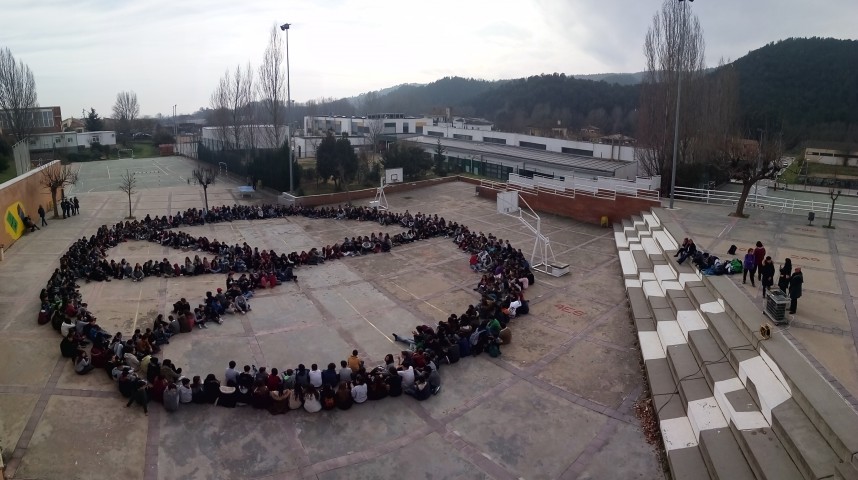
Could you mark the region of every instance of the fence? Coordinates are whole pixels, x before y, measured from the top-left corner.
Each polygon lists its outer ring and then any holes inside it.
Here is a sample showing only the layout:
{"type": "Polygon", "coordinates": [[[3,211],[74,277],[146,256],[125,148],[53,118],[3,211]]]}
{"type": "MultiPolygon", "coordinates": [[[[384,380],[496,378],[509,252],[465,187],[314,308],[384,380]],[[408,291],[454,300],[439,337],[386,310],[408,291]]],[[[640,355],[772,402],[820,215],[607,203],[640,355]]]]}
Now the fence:
{"type": "Polygon", "coordinates": [[[601,177],[597,177],[593,179],[581,177],[567,177],[563,180],[537,176],[530,178],[511,173],[507,184],[507,188],[524,190],[533,193],[543,191],[574,198],[577,194],[586,195],[598,198],[615,199],[617,195],[659,201],[659,192],[650,188],[652,180],[641,178],[631,181],[601,177]]]}
{"type": "MultiPolygon", "coordinates": [[[[831,201],[800,200],[796,199],[774,197],[758,193],[756,195],[753,191],[749,194],[746,201],[746,207],[762,209],[784,213],[805,215],[809,212],[815,212],[826,219],[831,210],[831,201]]],[[[681,200],[700,202],[717,205],[736,205],[740,197],[740,192],[682,187],[677,186],[675,190],[675,198],[681,200]]],[[[839,203],[835,203],[834,210],[834,216],[843,219],[858,219],[858,206],[839,203]]]]}

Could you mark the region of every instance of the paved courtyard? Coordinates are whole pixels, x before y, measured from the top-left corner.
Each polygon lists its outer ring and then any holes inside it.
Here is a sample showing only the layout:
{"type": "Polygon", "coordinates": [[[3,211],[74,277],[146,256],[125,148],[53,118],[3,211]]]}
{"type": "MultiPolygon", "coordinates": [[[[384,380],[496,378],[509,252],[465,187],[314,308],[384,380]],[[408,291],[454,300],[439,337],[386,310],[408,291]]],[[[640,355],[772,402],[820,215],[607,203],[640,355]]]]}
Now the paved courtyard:
{"type": "MultiPolygon", "coordinates": [[[[79,377],[59,354],[59,335],[48,326],[37,326],[38,293],[69,243],[127,215],[127,199],[112,184],[117,168],[164,169],[167,174],[153,174],[133,200],[135,216],[160,215],[202,205],[202,189],[185,183],[193,163],[175,158],[85,164],[83,183],[74,190],[81,200],[81,215],[65,220],[49,220],[50,225],[17,241],[0,266],[0,440],[12,479],[336,478],[590,478],[663,479],[655,449],[645,441],[632,407],[645,389],[611,230],[555,217],[542,218],[559,262],[571,264],[571,274],[558,279],[537,273],[537,283],[526,291],[532,313],[513,321],[513,341],[496,360],[484,355],[442,368],[442,393],[422,403],[406,397],[372,402],[347,410],[309,414],[299,411],[276,417],[249,407],[233,409],[191,405],[171,415],[154,403],[147,418],[139,408],[127,409],[115,387],[101,371],[79,377]]],[[[392,253],[351,258],[297,270],[300,280],[254,296],[250,315],[227,318],[225,323],[175,337],[162,353],[193,375],[222,374],[229,360],[284,369],[302,364],[338,362],[356,347],[372,366],[401,348],[390,341],[392,332],[408,333],[416,324],[437,322],[479,300],[473,289],[479,277],[468,269],[467,257],[447,239],[440,238],[395,248],[392,253]]],[[[83,296],[105,329],[130,334],[183,295],[192,301],[224,283],[221,275],[82,284],[83,296]]],[[[253,222],[240,221],[184,229],[190,233],[282,251],[301,250],[384,229],[373,223],[291,218],[253,222]]],[[[510,241],[527,252],[533,247],[533,237],[517,220],[497,214],[494,203],[474,196],[471,184],[450,183],[387,197],[394,211],[431,212],[510,241]]],[[[127,242],[109,252],[116,259],[183,258],[186,254],[144,242],[127,242]]],[[[236,203],[233,184],[222,181],[209,189],[209,204],[236,203]]]]}
{"type": "MultiPolygon", "coordinates": [[[[698,247],[724,258],[730,245],[738,245],[737,257],[741,259],[747,249],[754,246],[757,240],[762,242],[779,269],[785,258],[790,258],[794,267],[801,267],[804,275],[803,294],[798,303],[797,314],[793,316],[785,334],[810,361],[824,377],[835,386],[843,397],[858,410],[858,316],[858,221],[834,218],[835,229],[822,228],[828,223],[827,215],[818,214],[814,225],[809,225],[805,215],[746,208],[751,218],[739,219],[727,215],[735,209],[730,207],[677,202],[677,209],[663,211],[692,237],[698,247]]],[[[742,282],[741,274],[731,277],[743,291],[763,309],[764,303],[760,290],[742,282]]],[[[816,201],[824,202],[829,196],[825,194],[814,197],[816,201]]],[[[760,323],[766,321],[761,312],[760,323]]]]}

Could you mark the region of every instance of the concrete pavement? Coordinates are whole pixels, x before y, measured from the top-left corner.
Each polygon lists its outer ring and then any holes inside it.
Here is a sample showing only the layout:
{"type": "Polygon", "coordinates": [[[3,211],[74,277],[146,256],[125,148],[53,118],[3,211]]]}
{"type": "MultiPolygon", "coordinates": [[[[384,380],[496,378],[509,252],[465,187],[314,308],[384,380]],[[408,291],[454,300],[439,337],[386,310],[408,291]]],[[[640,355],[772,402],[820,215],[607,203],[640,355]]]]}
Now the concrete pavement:
{"type": "MultiPolygon", "coordinates": [[[[559,218],[542,218],[559,262],[570,263],[573,273],[561,279],[538,274],[537,283],[527,291],[532,313],[513,322],[513,341],[496,360],[483,355],[442,369],[443,391],[420,404],[409,398],[387,399],[340,411],[310,415],[300,411],[277,417],[246,407],[231,409],[190,405],[171,415],[153,403],[148,418],[138,408],[126,409],[114,386],[101,371],[79,377],[59,354],[59,336],[48,326],[37,326],[38,293],[69,243],[127,215],[127,201],[112,183],[116,165],[86,164],[88,179],[76,192],[82,202],[81,215],[58,221],[16,243],[0,266],[0,441],[12,478],[146,478],[522,478],[663,478],[657,455],[645,440],[631,407],[643,392],[639,353],[629,318],[612,231],[559,218]]],[[[447,239],[440,238],[396,248],[389,254],[350,258],[296,271],[301,281],[261,293],[252,300],[253,313],[175,338],[162,353],[193,375],[215,374],[221,378],[228,361],[285,368],[304,363],[340,361],[355,347],[373,364],[399,349],[388,336],[459,313],[479,299],[472,289],[479,278],[467,267],[467,258],[447,239]]],[[[141,283],[121,282],[82,284],[82,294],[104,328],[130,334],[136,326],[147,325],[181,295],[193,300],[224,282],[220,275],[182,279],[148,278],[141,283]]],[[[533,236],[515,219],[496,214],[495,204],[473,196],[472,184],[451,183],[389,196],[391,209],[430,212],[506,239],[528,252],[533,236]]],[[[195,235],[286,251],[336,242],[343,237],[383,230],[378,224],[290,218],[186,228],[195,235]]],[[[202,191],[179,178],[193,165],[183,159],[155,160],[139,160],[143,172],[154,162],[174,173],[156,176],[132,198],[135,216],[167,214],[202,205],[202,191]]],[[[143,242],[128,242],[109,252],[112,258],[183,258],[185,254],[143,242]]],[[[237,203],[233,185],[225,181],[209,188],[209,204],[237,203]]]]}

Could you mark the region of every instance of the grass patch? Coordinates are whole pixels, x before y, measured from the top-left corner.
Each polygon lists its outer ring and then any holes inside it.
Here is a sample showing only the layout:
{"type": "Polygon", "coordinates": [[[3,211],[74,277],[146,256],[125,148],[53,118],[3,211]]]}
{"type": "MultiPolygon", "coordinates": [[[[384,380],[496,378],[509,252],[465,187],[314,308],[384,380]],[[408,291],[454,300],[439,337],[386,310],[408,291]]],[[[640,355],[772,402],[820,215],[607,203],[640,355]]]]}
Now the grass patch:
{"type": "Polygon", "coordinates": [[[16,172],[14,164],[11,161],[5,170],[0,171],[0,183],[3,183],[15,177],[16,176],[16,172]]]}
{"type": "Polygon", "coordinates": [[[858,167],[824,164],[812,162],[808,162],[805,168],[805,160],[797,160],[791,164],[789,168],[782,173],[780,179],[789,184],[793,184],[798,183],[798,177],[807,173],[807,176],[813,178],[832,178],[836,177],[845,179],[852,178],[858,178],[858,167]]]}
{"type": "Polygon", "coordinates": [[[157,157],[161,155],[157,147],[147,142],[132,142],[132,148],[134,152],[134,158],[144,158],[157,157]]]}

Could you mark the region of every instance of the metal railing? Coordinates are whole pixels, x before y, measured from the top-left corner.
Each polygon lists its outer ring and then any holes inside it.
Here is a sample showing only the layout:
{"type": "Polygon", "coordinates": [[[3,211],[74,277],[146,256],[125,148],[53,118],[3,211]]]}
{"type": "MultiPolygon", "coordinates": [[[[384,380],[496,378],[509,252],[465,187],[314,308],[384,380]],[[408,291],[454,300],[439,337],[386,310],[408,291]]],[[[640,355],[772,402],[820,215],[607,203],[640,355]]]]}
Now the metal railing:
{"type": "MultiPolygon", "coordinates": [[[[808,212],[815,212],[826,219],[831,210],[831,201],[800,200],[793,198],[782,198],[753,193],[753,191],[747,196],[746,207],[762,209],[784,213],[804,215],[808,212]]],[[[707,204],[731,206],[737,204],[741,195],[740,192],[682,187],[677,186],[675,190],[675,198],[688,201],[702,202],[707,204]]],[[[858,206],[839,203],[835,203],[834,210],[834,216],[843,218],[854,219],[858,216],[858,206]]]]}

